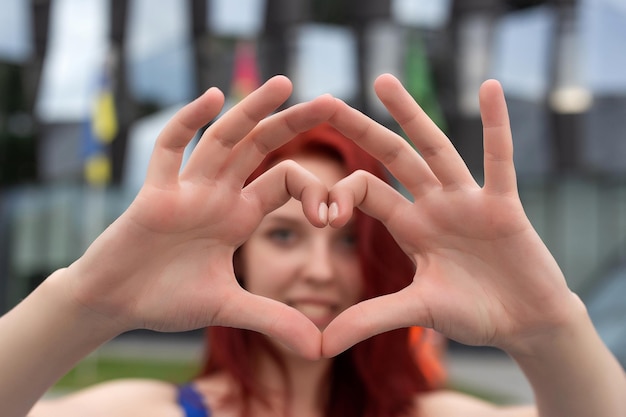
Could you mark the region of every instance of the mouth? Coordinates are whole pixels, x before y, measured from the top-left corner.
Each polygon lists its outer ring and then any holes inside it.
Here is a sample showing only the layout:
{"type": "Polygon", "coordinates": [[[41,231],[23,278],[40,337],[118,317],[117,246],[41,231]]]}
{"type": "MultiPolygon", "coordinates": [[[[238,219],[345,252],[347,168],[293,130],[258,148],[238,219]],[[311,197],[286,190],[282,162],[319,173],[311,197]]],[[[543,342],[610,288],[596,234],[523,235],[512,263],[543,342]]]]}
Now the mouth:
{"type": "Polygon", "coordinates": [[[319,328],[324,328],[335,318],[338,313],[338,306],[335,304],[323,302],[311,301],[298,301],[289,303],[290,306],[296,309],[306,316],[310,320],[319,328]]]}

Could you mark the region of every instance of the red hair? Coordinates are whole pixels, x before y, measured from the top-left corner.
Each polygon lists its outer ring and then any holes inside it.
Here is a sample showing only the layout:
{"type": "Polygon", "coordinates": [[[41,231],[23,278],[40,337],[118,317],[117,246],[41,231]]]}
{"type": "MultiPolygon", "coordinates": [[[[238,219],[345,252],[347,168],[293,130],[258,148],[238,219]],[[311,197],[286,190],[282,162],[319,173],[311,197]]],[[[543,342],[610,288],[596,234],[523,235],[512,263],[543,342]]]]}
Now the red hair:
{"type": "MultiPolygon", "coordinates": [[[[405,414],[413,407],[416,394],[436,388],[442,381],[441,365],[432,348],[424,345],[423,328],[395,330],[378,335],[361,342],[335,358],[331,373],[330,394],[326,408],[326,416],[355,417],[359,416],[394,417],[405,414]]],[[[355,209],[358,256],[363,276],[363,300],[397,291],[410,284],[414,273],[414,265],[400,248],[382,223],[355,209]]],[[[263,337],[253,332],[234,328],[212,327],[207,330],[207,356],[200,375],[207,375],[221,371],[228,372],[240,387],[240,399],[247,405],[252,397],[259,397],[262,390],[255,378],[251,360],[251,350],[260,346],[268,351],[280,365],[279,357],[263,337]]],[[[278,162],[301,154],[320,153],[338,159],[349,173],[359,170],[365,170],[389,183],[390,177],[381,163],[326,123],[296,136],[289,142],[268,155],[247,181],[250,182],[278,162]]]]}

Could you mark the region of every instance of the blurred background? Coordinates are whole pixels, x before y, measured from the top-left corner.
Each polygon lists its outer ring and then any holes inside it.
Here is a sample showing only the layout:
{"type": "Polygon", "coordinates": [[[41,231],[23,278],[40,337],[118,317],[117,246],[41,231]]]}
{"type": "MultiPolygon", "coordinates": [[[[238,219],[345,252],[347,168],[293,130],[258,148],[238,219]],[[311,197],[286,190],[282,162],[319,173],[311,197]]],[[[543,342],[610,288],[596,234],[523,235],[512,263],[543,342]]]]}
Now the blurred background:
{"type": "MultiPolygon", "coordinates": [[[[603,339],[626,365],[626,52],[626,0],[83,0],[0,0],[0,312],[6,312],[54,270],[77,259],[90,242],[126,208],[141,185],[155,136],[174,111],[212,85],[224,90],[229,107],[273,74],[286,74],[294,81],[293,103],[330,92],[394,129],[398,128],[373,96],[372,81],[385,71],[395,74],[455,144],[479,182],[482,175],[481,128],[477,96],[478,87],[486,78],[498,78],[505,88],[513,128],[521,197],[531,220],[562,267],[571,286],[586,301],[603,339]]],[[[102,357],[82,367],[83,382],[97,374],[102,357]]],[[[160,342],[165,352],[158,361],[173,354],[160,342]]],[[[138,334],[133,342],[153,336],[138,334]]],[[[470,365],[482,363],[474,357],[470,365]]]]}

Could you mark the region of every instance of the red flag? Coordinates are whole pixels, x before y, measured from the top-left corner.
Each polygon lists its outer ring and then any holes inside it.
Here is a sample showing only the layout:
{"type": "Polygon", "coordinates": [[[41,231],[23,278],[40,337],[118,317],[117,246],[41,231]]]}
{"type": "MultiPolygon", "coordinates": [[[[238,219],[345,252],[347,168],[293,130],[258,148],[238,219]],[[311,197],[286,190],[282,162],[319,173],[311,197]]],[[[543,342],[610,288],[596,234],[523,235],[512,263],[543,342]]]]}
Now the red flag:
{"type": "Polygon", "coordinates": [[[245,40],[243,41],[238,41],[235,47],[233,75],[229,99],[233,104],[238,102],[259,87],[261,83],[257,62],[256,50],[256,46],[253,41],[245,40]]]}

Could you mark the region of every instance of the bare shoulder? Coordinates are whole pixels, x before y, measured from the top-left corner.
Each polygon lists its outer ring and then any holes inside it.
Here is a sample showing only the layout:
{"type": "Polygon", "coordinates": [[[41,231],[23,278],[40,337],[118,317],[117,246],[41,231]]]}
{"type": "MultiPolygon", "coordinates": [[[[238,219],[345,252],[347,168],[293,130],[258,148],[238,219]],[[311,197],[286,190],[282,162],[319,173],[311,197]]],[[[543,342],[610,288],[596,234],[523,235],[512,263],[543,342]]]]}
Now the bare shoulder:
{"type": "Polygon", "coordinates": [[[425,417],[474,417],[537,417],[537,413],[535,407],[527,405],[515,405],[507,406],[497,405],[466,394],[449,390],[438,390],[430,393],[421,395],[417,402],[419,411],[418,415],[425,417]]]}
{"type": "Polygon", "coordinates": [[[238,385],[233,381],[231,377],[223,373],[218,373],[200,378],[194,381],[194,386],[203,397],[205,402],[211,410],[212,415],[229,416],[236,416],[241,414],[240,401],[236,400],[239,398],[237,394],[239,391],[238,385]]]}
{"type": "Polygon", "coordinates": [[[67,395],[38,403],[31,411],[28,417],[47,417],[63,415],[65,417],[83,416],[87,415],[95,417],[115,415],[121,417],[128,416],[139,417],[143,416],[162,417],[182,417],[182,413],[176,403],[176,386],[170,383],[155,380],[141,379],[122,379],[98,384],[67,395]]]}

